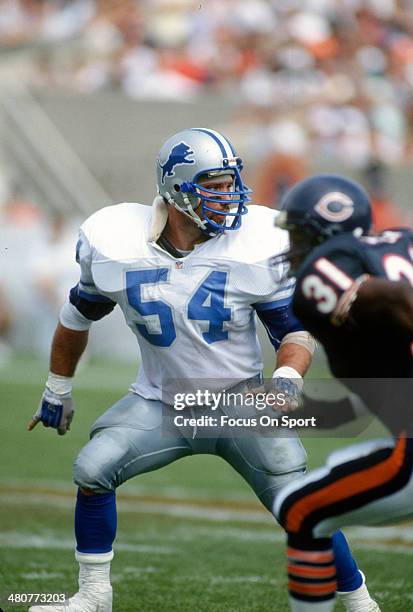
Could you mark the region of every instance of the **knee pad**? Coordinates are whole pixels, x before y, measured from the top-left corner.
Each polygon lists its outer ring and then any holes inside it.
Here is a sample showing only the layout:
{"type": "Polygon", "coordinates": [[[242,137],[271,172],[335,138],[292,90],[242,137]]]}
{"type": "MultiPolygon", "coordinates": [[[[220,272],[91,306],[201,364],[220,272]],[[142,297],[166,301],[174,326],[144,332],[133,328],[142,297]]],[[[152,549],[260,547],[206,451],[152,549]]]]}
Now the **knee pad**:
{"type": "Polygon", "coordinates": [[[113,480],[105,472],[100,465],[96,458],[93,461],[91,457],[84,456],[81,452],[76,459],[73,468],[73,481],[80,487],[101,493],[114,491],[116,487],[113,480]]]}

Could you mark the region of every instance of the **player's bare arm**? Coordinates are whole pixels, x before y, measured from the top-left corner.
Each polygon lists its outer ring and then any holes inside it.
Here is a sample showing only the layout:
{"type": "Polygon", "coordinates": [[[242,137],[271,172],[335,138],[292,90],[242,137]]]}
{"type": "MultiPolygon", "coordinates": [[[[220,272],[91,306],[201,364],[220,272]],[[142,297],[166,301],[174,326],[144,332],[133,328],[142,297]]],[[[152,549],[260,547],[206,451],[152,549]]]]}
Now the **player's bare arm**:
{"type": "Polygon", "coordinates": [[[80,358],[86,347],[88,339],[88,330],[81,331],[69,329],[58,323],[53,339],[50,360],[50,371],[47,383],[37,411],[27,425],[27,429],[31,431],[35,428],[38,422],[42,421],[44,426],[56,428],[59,435],[63,435],[70,429],[70,425],[73,418],[74,408],[71,396],[72,386],[72,378],[80,358]]]}
{"type": "MultiPolygon", "coordinates": [[[[305,332],[294,332],[289,334],[287,340],[282,342],[277,353],[275,368],[272,378],[272,392],[276,391],[284,394],[286,398],[286,402],[281,410],[284,412],[289,412],[294,411],[298,408],[300,401],[300,397],[303,385],[303,378],[310,366],[314,349],[314,342],[311,336],[305,332]],[[306,338],[306,346],[299,344],[301,338],[306,338]]],[[[262,392],[261,386],[256,392],[262,392]]]]}
{"type": "Polygon", "coordinates": [[[79,361],[87,345],[89,330],[84,331],[72,330],[63,326],[61,323],[58,323],[53,339],[50,360],[50,371],[56,374],[63,376],[72,377],[79,361]]]}
{"type": "Polygon", "coordinates": [[[283,340],[277,353],[276,368],[272,377],[272,384],[275,391],[285,394],[286,401],[282,409],[283,412],[290,412],[295,411],[299,407],[301,394],[303,386],[303,377],[306,373],[311,363],[313,352],[314,352],[315,344],[310,334],[304,331],[298,331],[287,334],[283,340]]]}
{"type": "Polygon", "coordinates": [[[277,354],[276,365],[276,369],[283,367],[288,367],[293,368],[302,378],[306,373],[310,366],[313,352],[310,349],[295,343],[293,339],[291,341],[282,343],[277,354]]]}
{"type": "Polygon", "coordinates": [[[413,336],[413,288],[404,282],[395,282],[380,278],[370,278],[361,284],[357,292],[357,296],[350,310],[351,317],[356,321],[363,322],[367,320],[376,322],[385,319],[388,325],[393,325],[396,330],[413,336]]]}

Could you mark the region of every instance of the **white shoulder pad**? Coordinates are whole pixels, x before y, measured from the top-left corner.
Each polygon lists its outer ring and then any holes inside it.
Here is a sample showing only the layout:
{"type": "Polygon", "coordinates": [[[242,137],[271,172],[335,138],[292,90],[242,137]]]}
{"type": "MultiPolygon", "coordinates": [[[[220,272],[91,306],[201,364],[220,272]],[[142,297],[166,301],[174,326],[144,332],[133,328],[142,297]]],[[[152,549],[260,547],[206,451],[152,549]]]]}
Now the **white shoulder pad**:
{"type": "Polygon", "coordinates": [[[81,228],[89,242],[92,250],[104,258],[109,257],[113,259],[124,259],[135,256],[137,244],[146,242],[149,237],[152,213],[152,207],[136,203],[122,203],[101,209],[89,217],[83,224],[81,228]]]}
{"type": "Polygon", "coordinates": [[[263,206],[255,205],[248,206],[248,212],[243,219],[241,228],[235,232],[231,232],[230,240],[231,248],[229,254],[232,258],[236,259],[241,263],[253,263],[264,262],[276,254],[286,251],[289,246],[289,235],[287,231],[275,226],[275,221],[280,211],[263,206]]]}

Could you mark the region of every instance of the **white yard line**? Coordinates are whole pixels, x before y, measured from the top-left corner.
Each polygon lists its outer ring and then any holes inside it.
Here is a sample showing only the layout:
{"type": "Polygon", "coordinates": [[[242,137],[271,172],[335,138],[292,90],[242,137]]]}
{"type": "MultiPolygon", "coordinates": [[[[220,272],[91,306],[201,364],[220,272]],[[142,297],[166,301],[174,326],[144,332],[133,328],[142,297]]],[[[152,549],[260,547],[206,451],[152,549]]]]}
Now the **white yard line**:
{"type": "MultiPolygon", "coordinates": [[[[270,514],[259,511],[238,510],[234,508],[215,508],[206,503],[204,507],[187,503],[171,503],[166,500],[162,502],[156,502],[137,499],[133,501],[129,501],[124,497],[118,501],[118,512],[123,513],[140,513],[173,516],[179,518],[186,518],[219,522],[245,522],[271,524],[275,522],[270,514]]],[[[45,505],[67,510],[75,505],[75,496],[71,500],[66,496],[61,496],[57,494],[48,494],[15,492],[7,494],[7,503],[19,505],[45,505]]]]}
{"type": "MultiPolygon", "coordinates": [[[[217,503],[234,502],[251,505],[256,504],[259,509],[260,505],[256,503],[256,499],[247,489],[245,493],[236,491],[231,492],[225,491],[219,491],[203,486],[197,488],[194,486],[162,485],[161,490],[161,496],[165,498],[176,500],[184,499],[187,500],[193,500],[197,503],[206,503],[216,499],[217,503]]],[[[64,493],[74,498],[76,494],[76,487],[73,483],[69,483],[55,480],[45,479],[30,480],[20,479],[9,479],[1,477],[0,480],[0,490],[8,493],[8,489],[13,492],[20,491],[36,492],[42,490],[64,493]]],[[[152,485],[137,484],[136,482],[129,482],[123,485],[119,496],[123,498],[142,496],[159,496],[160,491],[160,487],[157,488],[152,485]]]]}
{"type": "MultiPolygon", "coordinates": [[[[16,549],[23,549],[27,548],[34,549],[43,549],[74,550],[75,546],[75,541],[71,538],[63,538],[59,535],[50,532],[42,534],[31,534],[27,532],[19,531],[10,531],[8,532],[0,532],[0,547],[16,549]]],[[[147,554],[175,554],[180,551],[174,547],[140,544],[133,544],[120,541],[116,547],[122,551],[135,552],[147,554]]]]}
{"type": "MultiPolygon", "coordinates": [[[[253,529],[230,527],[221,528],[215,524],[213,528],[188,524],[181,524],[174,528],[167,540],[177,542],[203,537],[225,539],[234,539],[240,541],[262,541],[285,542],[285,533],[275,522],[269,513],[234,508],[216,507],[209,505],[204,507],[188,503],[171,504],[169,500],[153,502],[142,499],[129,500],[124,496],[118,504],[119,513],[135,513],[165,516],[216,523],[247,523],[272,527],[267,529],[253,529]]],[[[354,527],[346,529],[354,547],[369,550],[389,551],[388,543],[392,542],[391,551],[413,555],[411,544],[413,540],[413,524],[384,527],[354,527]]],[[[0,532],[0,546],[15,548],[41,548],[74,549],[74,540],[57,537],[51,533],[40,535],[24,534],[19,531],[14,532],[0,532]]],[[[68,496],[57,491],[53,494],[43,494],[31,492],[9,494],[6,502],[11,505],[40,506],[67,510],[74,506],[74,500],[70,503],[68,496]]],[[[128,543],[119,541],[115,547],[119,550],[155,554],[170,554],[177,552],[175,548],[128,543]]]]}

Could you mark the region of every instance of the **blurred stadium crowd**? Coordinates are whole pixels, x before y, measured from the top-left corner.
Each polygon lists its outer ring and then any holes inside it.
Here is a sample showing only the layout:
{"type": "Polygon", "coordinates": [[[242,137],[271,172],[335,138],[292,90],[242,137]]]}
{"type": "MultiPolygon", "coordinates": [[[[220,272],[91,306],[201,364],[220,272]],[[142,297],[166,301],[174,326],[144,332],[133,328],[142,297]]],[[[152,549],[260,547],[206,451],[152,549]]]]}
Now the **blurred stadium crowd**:
{"type": "Polygon", "coordinates": [[[191,101],[207,93],[223,95],[242,101],[256,112],[264,109],[274,115],[287,114],[291,122],[288,128],[292,148],[304,147],[308,139],[326,159],[332,155],[358,167],[365,165],[372,153],[386,163],[397,163],[412,156],[413,86],[413,6],[410,0],[16,0],[0,0],[0,40],[3,51],[36,43],[24,70],[28,83],[38,87],[56,87],[71,92],[88,93],[103,89],[120,90],[135,98],[191,101]],[[76,44],[56,46],[65,40],[76,44]]]}
{"type": "MultiPolygon", "coordinates": [[[[358,174],[374,199],[376,229],[398,225],[406,219],[391,202],[386,183],[387,168],[410,165],[413,160],[413,0],[0,0],[0,80],[14,74],[32,89],[87,95],[102,91],[117,91],[135,99],[194,103],[202,97],[215,95],[237,104],[237,115],[227,134],[242,146],[246,159],[253,164],[254,173],[247,177],[255,191],[255,202],[276,207],[284,189],[310,171],[315,156],[320,167],[343,166],[358,174]]],[[[30,232],[38,254],[28,263],[21,253],[21,272],[28,283],[13,281],[18,305],[0,315],[0,337],[13,333],[12,319],[17,320],[24,311],[24,301],[30,299],[51,326],[61,297],[57,286],[66,274],[76,276],[72,255],[73,232],[63,227],[61,218],[50,220],[32,202],[23,204],[21,194],[9,190],[2,209],[2,235],[18,237],[16,243],[26,247],[30,232]],[[25,284],[32,287],[31,297],[22,290],[25,284]],[[63,271],[56,281],[59,265],[63,271]]],[[[46,351],[50,332],[40,331],[40,325],[26,329],[19,324],[17,336],[31,335],[33,348],[46,351]]]]}

